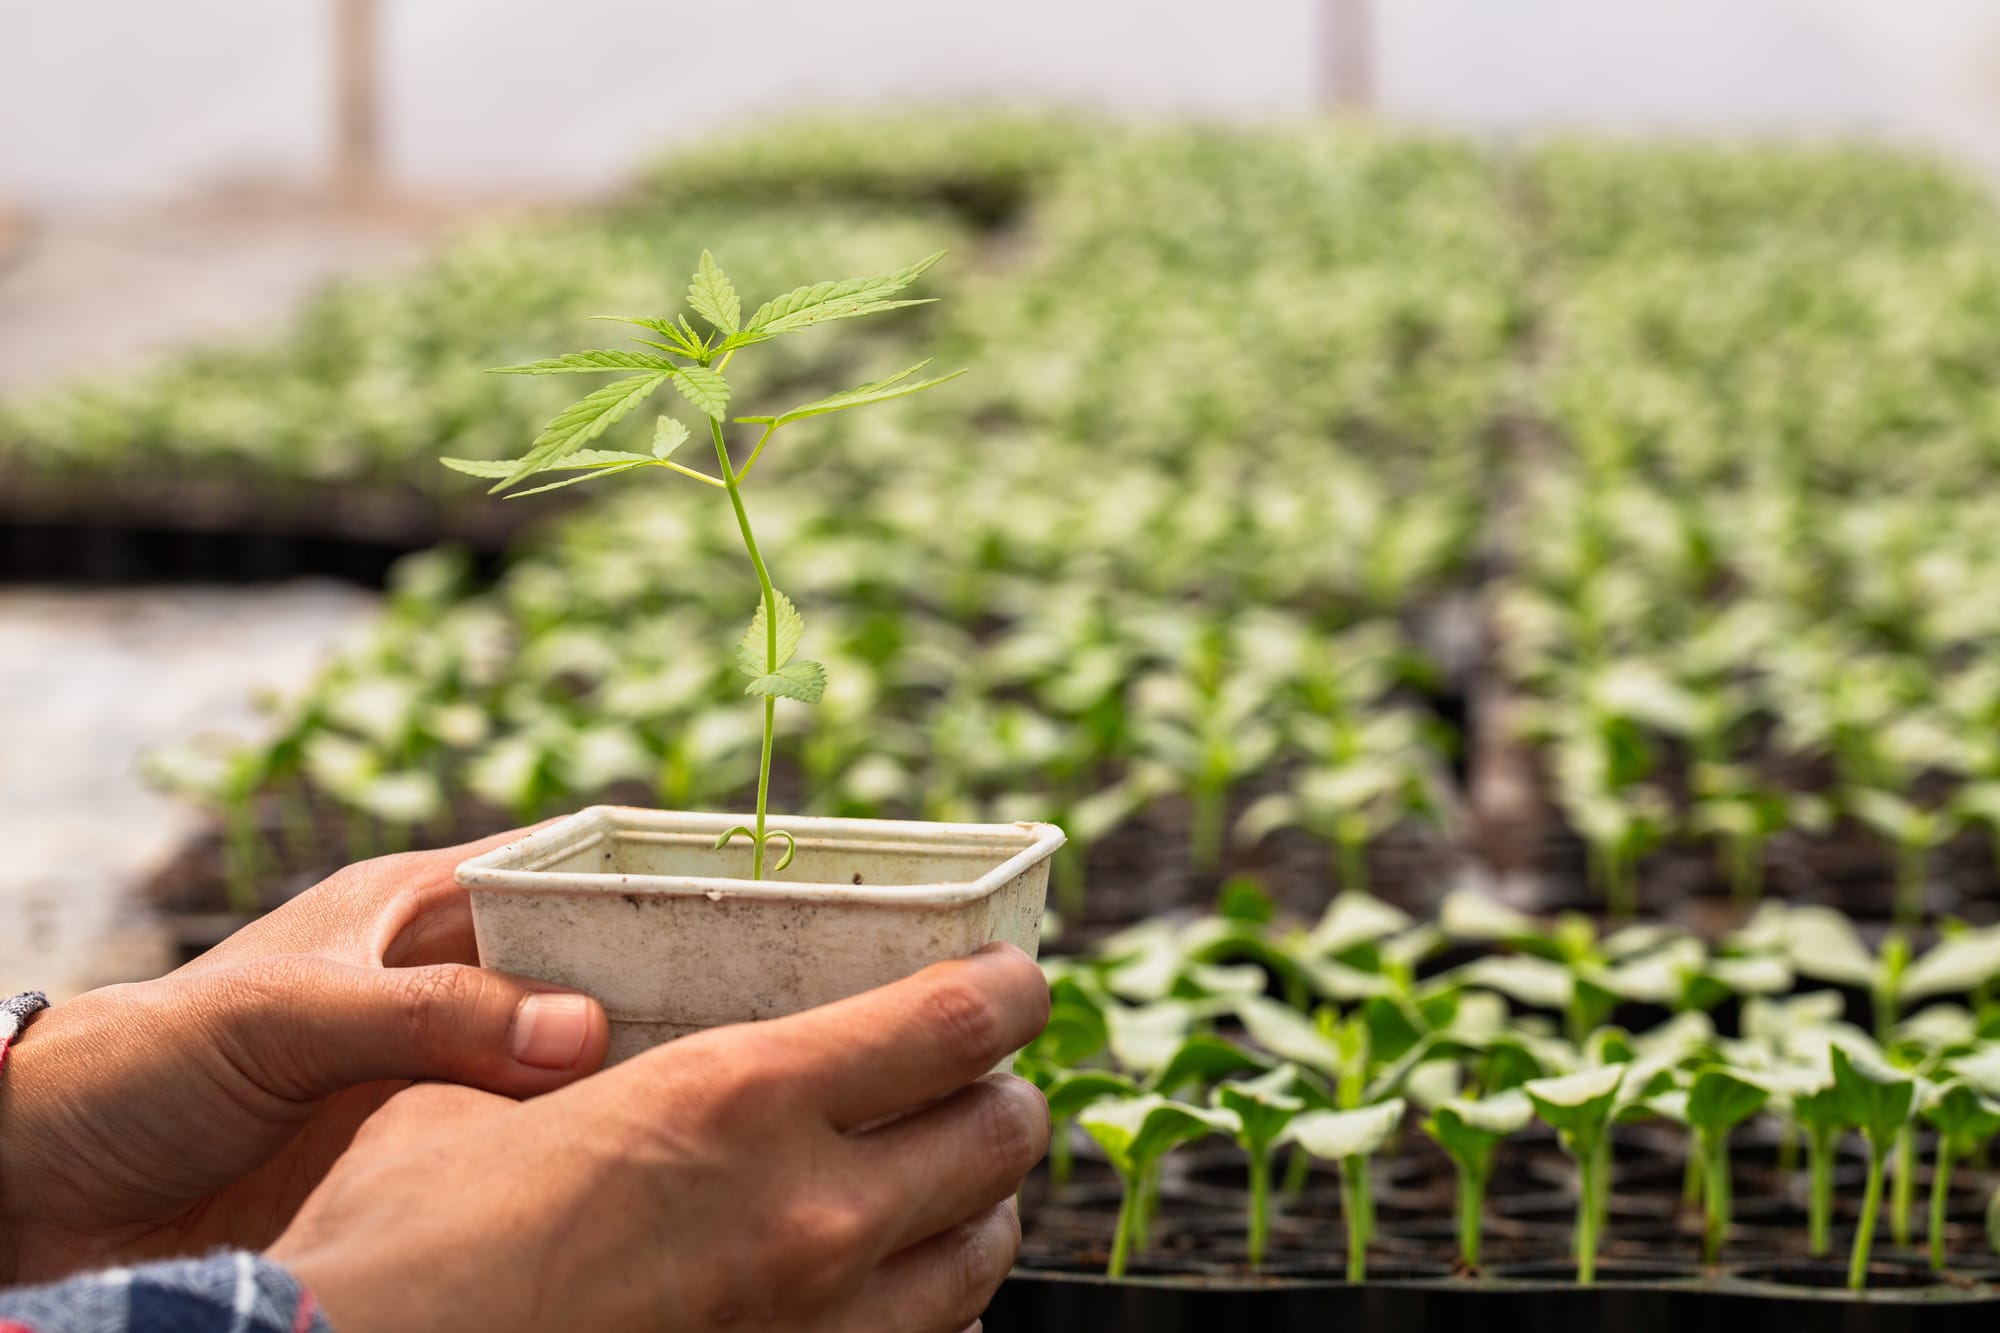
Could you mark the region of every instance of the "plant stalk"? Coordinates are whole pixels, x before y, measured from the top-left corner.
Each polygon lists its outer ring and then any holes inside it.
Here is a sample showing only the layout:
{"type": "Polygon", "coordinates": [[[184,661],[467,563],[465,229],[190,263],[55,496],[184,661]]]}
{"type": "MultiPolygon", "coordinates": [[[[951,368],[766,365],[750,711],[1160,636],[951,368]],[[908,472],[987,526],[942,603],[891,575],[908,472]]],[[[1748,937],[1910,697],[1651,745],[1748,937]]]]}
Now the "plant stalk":
{"type": "Polygon", "coordinates": [[[1052,1124],[1049,1154],[1049,1175],[1051,1185],[1055,1187],[1067,1186],[1071,1178],[1073,1161],[1073,1146],[1071,1136],[1072,1120],[1067,1116],[1052,1117],[1052,1124]]]}
{"type": "Polygon", "coordinates": [[[1908,1246],[1911,1237],[1916,1164],[1914,1123],[1904,1126],[1897,1134],[1891,1198],[1891,1234],[1896,1246],[1908,1246]]]}
{"type": "MultiPolygon", "coordinates": [[[[746,549],[759,581],[767,628],[767,670],[776,671],[778,618],[775,589],[757,544],[741,494],[738,474],[732,469],[720,421],[711,417],[710,424],[720,469],[746,549]]],[[[774,734],[775,696],[764,697],[763,732],[753,839],[753,880],[761,880],[764,866],[768,799],[774,734]]]]}
{"type": "Polygon", "coordinates": [[[1596,1254],[1598,1243],[1598,1225],[1599,1211],[1597,1202],[1599,1161],[1593,1148],[1577,1152],[1579,1180],[1579,1193],[1574,1231],[1578,1284],[1587,1285],[1594,1283],[1596,1254]]]}
{"type": "Polygon", "coordinates": [[[1857,1291],[1865,1289],[1873,1236],[1882,1201],[1883,1181],[1889,1148],[1872,1144],[1865,1190],[1849,1264],[1848,1289],[1857,1291]]]}
{"type": "Polygon", "coordinates": [[[1810,1253],[1816,1258],[1824,1257],[1830,1249],[1830,1222],[1833,1198],[1832,1183],[1833,1152],[1835,1133],[1832,1129],[1815,1126],[1807,1134],[1808,1169],[1810,1174],[1809,1233],[1810,1253]]]}
{"type": "Polygon", "coordinates": [[[1125,1274],[1130,1247],[1130,1238],[1136,1219],[1135,1205],[1140,1189],[1140,1183],[1137,1179],[1121,1177],[1122,1192],[1106,1274],[1108,1278],[1117,1279],[1125,1274]]]}
{"type": "Polygon", "coordinates": [[[1366,1282],[1367,1251],[1372,1229],[1372,1208],[1369,1194],[1365,1156],[1349,1156],[1341,1160],[1343,1207],[1348,1231],[1347,1282],[1355,1284],[1366,1282]]]}
{"type": "Polygon", "coordinates": [[[1930,1265],[1935,1272],[1944,1269],[1945,1251],[1946,1212],[1951,1172],[1954,1164],[1951,1140],[1948,1135],[1940,1135],[1931,1185],[1927,1238],[1928,1242],[1930,1265]]]}
{"type": "Polygon", "coordinates": [[[1718,1134],[1706,1145],[1705,1190],[1704,1263],[1711,1266],[1717,1263],[1730,1226],[1732,1206],[1732,1186],[1726,1136],[1718,1134]]]}
{"type": "Polygon", "coordinates": [[[1253,1270],[1261,1267],[1267,1246],[1270,1220],[1270,1152],[1266,1149],[1249,1155],[1249,1207],[1247,1249],[1248,1263],[1253,1270]]]}
{"type": "Polygon", "coordinates": [[[1487,1184],[1486,1171],[1461,1166],[1459,1173],[1458,1208],[1458,1235],[1462,1262],[1469,1270],[1478,1270],[1480,1259],[1482,1232],[1483,1202],[1487,1184]]]}

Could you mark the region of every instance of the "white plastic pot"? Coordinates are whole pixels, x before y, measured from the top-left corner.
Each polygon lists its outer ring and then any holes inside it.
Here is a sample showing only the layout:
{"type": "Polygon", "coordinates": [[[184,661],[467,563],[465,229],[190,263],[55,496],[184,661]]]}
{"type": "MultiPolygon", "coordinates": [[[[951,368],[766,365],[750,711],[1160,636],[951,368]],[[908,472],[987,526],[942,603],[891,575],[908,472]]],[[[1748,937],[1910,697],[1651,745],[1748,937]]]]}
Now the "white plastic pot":
{"type": "Polygon", "coordinates": [[[796,855],[783,872],[752,882],[747,837],[717,851],[713,841],[745,818],[599,805],[459,865],[456,881],[469,891],[481,964],[572,987],[599,998],[611,1019],[610,1061],[711,1026],[778,1017],[870,989],[996,941],[1012,942],[1033,956],[1039,940],[1051,855],[1066,839],[1049,824],[986,825],[789,817],[773,823],[797,837],[796,855]]]}

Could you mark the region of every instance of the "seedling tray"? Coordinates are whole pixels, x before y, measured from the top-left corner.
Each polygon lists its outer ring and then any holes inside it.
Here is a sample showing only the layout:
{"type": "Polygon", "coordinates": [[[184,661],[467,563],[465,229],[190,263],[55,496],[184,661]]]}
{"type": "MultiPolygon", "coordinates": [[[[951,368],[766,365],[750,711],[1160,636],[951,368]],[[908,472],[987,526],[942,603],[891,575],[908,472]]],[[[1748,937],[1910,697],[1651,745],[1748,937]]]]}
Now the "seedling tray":
{"type": "Polygon", "coordinates": [[[1779,1333],[1933,1333],[1992,1328],[2000,1314],[2000,1290],[1987,1283],[1874,1289],[1862,1296],[1767,1280],[1747,1270],[1723,1270],[1715,1276],[1676,1270],[1642,1276],[1605,1264],[1595,1285],[1586,1288],[1550,1276],[1387,1278],[1356,1284],[1321,1278],[1276,1276],[1259,1279],[1198,1276],[1141,1276],[1115,1282],[1087,1274],[1017,1269],[983,1316],[988,1333],[1216,1333],[1240,1329],[1269,1333],[1324,1333],[1330,1329],[1392,1330],[1397,1333],[1460,1333],[1470,1329],[1531,1329],[1541,1333],[1680,1333],[1740,1328],[1779,1333]]]}

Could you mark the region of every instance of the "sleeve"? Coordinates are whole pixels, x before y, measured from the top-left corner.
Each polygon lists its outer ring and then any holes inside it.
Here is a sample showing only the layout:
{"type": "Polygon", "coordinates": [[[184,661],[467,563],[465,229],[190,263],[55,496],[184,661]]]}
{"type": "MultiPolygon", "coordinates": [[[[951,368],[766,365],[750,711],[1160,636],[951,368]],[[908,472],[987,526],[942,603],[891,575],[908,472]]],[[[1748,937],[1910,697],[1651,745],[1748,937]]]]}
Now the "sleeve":
{"type": "Polygon", "coordinates": [[[45,1286],[0,1291],[0,1333],[334,1333],[311,1294],[288,1270],[253,1253],[221,1252],[198,1260],[173,1261],[89,1274],[45,1286]]]}

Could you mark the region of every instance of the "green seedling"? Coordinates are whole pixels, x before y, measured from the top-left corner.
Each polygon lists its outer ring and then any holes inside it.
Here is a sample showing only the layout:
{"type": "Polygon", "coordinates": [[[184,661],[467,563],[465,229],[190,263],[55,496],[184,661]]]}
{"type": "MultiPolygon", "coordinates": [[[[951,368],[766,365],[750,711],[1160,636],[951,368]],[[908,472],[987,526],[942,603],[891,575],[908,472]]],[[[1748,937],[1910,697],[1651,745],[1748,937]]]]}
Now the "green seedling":
{"type": "Polygon", "coordinates": [[[512,494],[526,496],[636,470],[661,469],[726,493],[762,596],[736,651],[736,667],[749,679],[744,692],[763,701],[763,725],[754,826],[736,826],[716,839],[718,850],[740,834],[751,839],[752,879],[763,879],[771,840],[784,844],[771,870],[785,870],[797,849],[790,832],[766,826],[777,699],[816,703],[826,691],[826,674],[821,664],[797,656],[805,623],[792,601],[777,589],[760,551],[743,496],[743,483],[778,430],[800,421],[888,401],[933,387],[955,377],[914,378],[929,362],[776,414],[736,416],[733,422],[763,428],[740,466],[733,461],[724,429],[733,390],[724,372],[739,352],[780,336],[922,303],[899,295],[935,264],[942,252],[886,275],[802,286],[766,302],[745,320],[738,292],[706,250],[687,291],[687,305],[708,327],[700,332],[684,314],[674,318],[610,317],[657,335],[633,339],[643,350],[589,350],[498,369],[494,373],[526,375],[618,373],[622,376],[555,415],[522,457],[498,462],[450,458],[441,461],[457,471],[494,480],[494,493],[552,472],[572,475],[512,494]],[[594,442],[658,391],[669,385],[706,419],[718,469],[713,475],[677,461],[674,456],[691,435],[687,427],[668,415],[658,417],[650,453],[592,448],[594,442]]]}
{"type": "Polygon", "coordinates": [[[1533,1118],[1534,1108],[1526,1094],[1515,1088],[1478,1100],[1455,1098],[1437,1107],[1423,1125],[1424,1131],[1450,1155],[1457,1173],[1457,1222],[1461,1264],[1468,1270],[1478,1270],[1480,1263],[1484,1197],[1491,1171],[1493,1153],[1501,1141],[1519,1132],[1533,1118]]]}
{"type": "Polygon", "coordinates": [[[1097,1142],[1120,1180],[1122,1197],[1106,1273],[1111,1279],[1123,1276],[1131,1253],[1143,1248],[1146,1226],[1143,1212],[1161,1160],[1173,1147],[1211,1134],[1238,1135],[1241,1127],[1233,1113],[1175,1102],[1153,1093],[1099,1101],[1077,1113],[1077,1123],[1097,1142]]]}
{"type": "Polygon", "coordinates": [[[1299,1146],[1314,1157],[1339,1163],[1343,1189],[1343,1208],[1348,1230],[1347,1281],[1357,1284],[1366,1280],[1367,1249],[1373,1235],[1373,1206],[1368,1184],[1368,1160],[1390,1139],[1401,1123],[1406,1103],[1400,1097],[1372,1106],[1340,1111],[1309,1111],[1295,1116],[1282,1138],[1299,1146]]]}
{"type": "Polygon", "coordinates": [[[1794,1094],[1790,1100],[1790,1115],[1805,1134],[1809,1180],[1809,1248],[1813,1257],[1823,1257],[1831,1250],[1830,1231],[1833,1202],[1833,1175],[1837,1145],[1848,1124],[1840,1091],[1829,1075],[1821,1085],[1794,1094]]]}
{"type": "Polygon", "coordinates": [[[1728,1134],[1737,1125],[1762,1109],[1770,1095],[1769,1089],[1743,1075],[1721,1067],[1713,1066],[1700,1070],[1689,1085],[1685,1105],[1685,1118],[1698,1142],[1703,1163],[1704,1201],[1703,1262],[1712,1265],[1717,1263],[1731,1223],[1732,1187],[1728,1134]]]}
{"type": "Polygon", "coordinates": [[[1977,1153],[2000,1129],[2000,1104],[1985,1096],[1965,1080],[1955,1078],[1928,1090],[1921,1113],[1938,1133],[1929,1209],[1928,1234],[1930,1265],[1935,1270],[1943,1269],[1947,1201],[1954,1164],[1977,1153]]]}
{"type": "Polygon", "coordinates": [[[1251,1268],[1261,1267],[1267,1245],[1271,1214],[1271,1162],[1277,1143],[1296,1117],[1308,1107],[1299,1069],[1286,1065],[1247,1081],[1220,1084],[1211,1095],[1211,1104],[1236,1116],[1239,1126],[1235,1139],[1246,1155],[1249,1181],[1249,1208],[1247,1222],[1247,1256],[1251,1268]]]}
{"type": "Polygon", "coordinates": [[[1560,1142],[1578,1165],[1578,1201],[1574,1241],[1579,1283],[1593,1283],[1599,1238],[1599,1223],[1604,1211],[1604,1154],[1620,1088],[1628,1071],[1625,1066],[1614,1064],[1553,1078],[1534,1080],[1522,1085],[1538,1116],[1557,1131],[1560,1142]]]}
{"type": "Polygon", "coordinates": [[[1886,1163],[1895,1143],[1910,1121],[1916,1097],[1916,1079],[1889,1068],[1871,1056],[1854,1053],[1837,1044],[1830,1050],[1834,1082],[1847,1126],[1860,1131],[1871,1150],[1867,1180],[1849,1266],[1848,1288],[1859,1291],[1865,1287],[1873,1237],[1881,1209],[1886,1163]]]}
{"type": "Polygon", "coordinates": [[[1893,791],[1865,788],[1846,793],[1845,805],[1857,818],[1891,841],[1896,850],[1895,910],[1898,921],[1907,927],[1915,924],[1921,919],[1928,876],[1928,863],[1931,852],[1955,835],[1962,825],[1950,809],[1925,809],[1893,791]]]}

